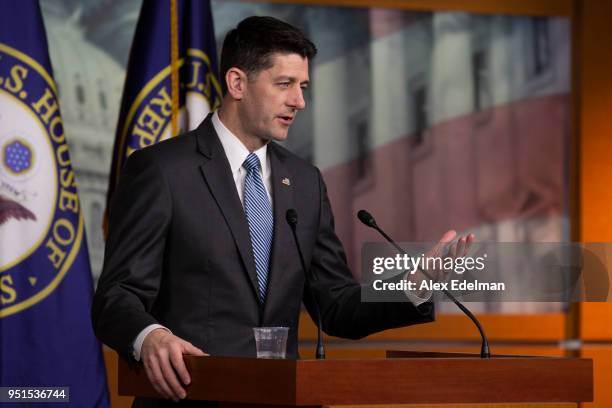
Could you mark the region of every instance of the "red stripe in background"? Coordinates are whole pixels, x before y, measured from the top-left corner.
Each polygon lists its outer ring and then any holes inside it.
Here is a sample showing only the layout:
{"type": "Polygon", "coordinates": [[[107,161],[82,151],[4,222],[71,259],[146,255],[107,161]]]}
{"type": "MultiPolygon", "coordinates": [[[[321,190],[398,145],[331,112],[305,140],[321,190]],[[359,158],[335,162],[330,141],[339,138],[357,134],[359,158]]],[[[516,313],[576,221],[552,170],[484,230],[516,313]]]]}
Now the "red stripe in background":
{"type": "Polygon", "coordinates": [[[413,146],[413,136],[402,137],[372,151],[370,158],[371,166],[367,177],[361,181],[356,178],[357,161],[353,160],[325,169],[323,173],[336,219],[336,230],[345,246],[351,267],[357,272],[361,246],[364,242],[380,240],[377,234],[358,223],[354,214],[361,208],[369,209],[385,229],[398,241],[436,241],[444,231],[453,228],[460,231],[506,219],[557,216],[561,216],[568,210],[566,201],[569,135],[569,95],[563,94],[528,99],[452,119],[429,128],[421,145],[413,146]]]}

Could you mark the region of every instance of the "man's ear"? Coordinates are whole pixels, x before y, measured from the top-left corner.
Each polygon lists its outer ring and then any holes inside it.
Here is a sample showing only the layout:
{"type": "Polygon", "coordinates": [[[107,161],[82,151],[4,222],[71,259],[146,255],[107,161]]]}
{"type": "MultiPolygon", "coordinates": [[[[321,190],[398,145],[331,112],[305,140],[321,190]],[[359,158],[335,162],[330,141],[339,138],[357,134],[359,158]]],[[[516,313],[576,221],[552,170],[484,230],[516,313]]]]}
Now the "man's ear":
{"type": "Polygon", "coordinates": [[[236,100],[240,100],[243,98],[248,78],[246,73],[238,68],[232,67],[226,72],[225,79],[227,85],[227,89],[228,93],[232,98],[236,100]]]}

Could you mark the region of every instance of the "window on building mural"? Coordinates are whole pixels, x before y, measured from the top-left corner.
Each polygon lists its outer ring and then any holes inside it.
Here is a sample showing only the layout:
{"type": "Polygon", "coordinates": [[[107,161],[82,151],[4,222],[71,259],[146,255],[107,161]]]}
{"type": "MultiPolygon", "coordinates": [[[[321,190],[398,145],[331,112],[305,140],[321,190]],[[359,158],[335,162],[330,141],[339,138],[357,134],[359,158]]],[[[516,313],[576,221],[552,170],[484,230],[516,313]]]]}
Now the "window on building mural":
{"type": "Polygon", "coordinates": [[[357,122],[356,131],[357,162],[357,178],[361,179],[365,178],[369,171],[370,161],[370,150],[371,148],[370,144],[367,119],[357,122]]]}
{"type": "Polygon", "coordinates": [[[106,111],[107,109],[107,103],[105,94],[101,91],[99,93],[99,100],[102,110],[106,111]]]}
{"type": "Polygon", "coordinates": [[[478,50],[472,56],[472,66],[473,88],[474,111],[478,112],[490,106],[491,101],[490,90],[489,68],[486,51],[482,50],[478,50]]]}
{"type": "Polygon", "coordinates": [[[76,87],[76,92],[77,100],[79,104],[83,104],[85,101],[84,90],[81,84],[77,84],[76,87]]]}
{"type": "Polygon", "coordinates": [[[532,41],[532,53],[531,76],[538,76],[546,72],[550,68],[551,62],[551,51],[549,23],[548,19],[541,17],[535,17],[531,19],[532,41]]]}
{"type": "Polygon", "coordinates": [[[412,118],[414,126],[414,144],[417,145],[421,144],[424,140],[424,133],[427,126],[427,112],[426,87],[423,85],[413,86],[411,91],[412,107],[412,118]]]}

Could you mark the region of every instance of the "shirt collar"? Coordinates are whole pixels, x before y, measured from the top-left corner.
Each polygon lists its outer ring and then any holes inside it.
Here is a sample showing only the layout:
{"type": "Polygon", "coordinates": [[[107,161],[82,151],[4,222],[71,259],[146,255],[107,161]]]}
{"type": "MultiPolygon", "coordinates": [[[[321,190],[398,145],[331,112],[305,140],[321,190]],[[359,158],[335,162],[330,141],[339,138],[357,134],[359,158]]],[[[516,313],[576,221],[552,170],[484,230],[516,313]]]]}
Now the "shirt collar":
{"type": "MultiPolygon", "coordinates": [[[[242,142],[223,124],[218,115],[218,111],[215,111],[212,117],[212,122],[229,162],[232,173],[233,174],[239,171],[250,152],[242,142]]],[[[269,163],[267,159],[267,144],[253,152],[258,156],[262,168],[262,172],[264,176],[268,174],[269,163]]]]}

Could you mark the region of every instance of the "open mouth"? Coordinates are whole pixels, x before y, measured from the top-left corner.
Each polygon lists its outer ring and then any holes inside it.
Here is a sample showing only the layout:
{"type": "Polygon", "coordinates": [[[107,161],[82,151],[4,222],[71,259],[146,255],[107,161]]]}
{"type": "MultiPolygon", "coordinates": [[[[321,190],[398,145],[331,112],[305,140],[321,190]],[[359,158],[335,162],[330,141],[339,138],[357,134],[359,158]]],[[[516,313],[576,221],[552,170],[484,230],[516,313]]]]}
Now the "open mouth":
{"type": "Polygon", "coordinates": [[[286,115],[288,116],[279,116],[278,118],[281,123],[287,126],[291,125],[294,119],[294,117],[292,116],[286,115]]]}

